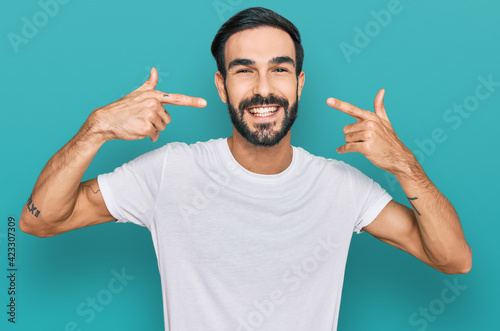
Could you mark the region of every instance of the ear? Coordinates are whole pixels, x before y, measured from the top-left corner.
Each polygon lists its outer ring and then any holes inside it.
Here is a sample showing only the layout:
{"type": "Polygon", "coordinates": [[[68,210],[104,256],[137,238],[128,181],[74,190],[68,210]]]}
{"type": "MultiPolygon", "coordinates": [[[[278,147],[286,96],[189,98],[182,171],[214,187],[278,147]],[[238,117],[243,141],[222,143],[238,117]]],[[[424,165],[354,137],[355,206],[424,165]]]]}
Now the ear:
{"type": "Polygon", "coordinates": [[[305,74],[302,70],[298,77],[298,89],[297,94],[298,92],[298,98],[300,101],[300,98],[305,81],[305,74]]]}
{"type": "Polygon", "coordinates": [[[217,71],[215,75],[215,84],[217,88],[218,92],[222,102],[227,103],[227,97],[226,92],[224,86],[224,79],[220,71],[217,71]]]}

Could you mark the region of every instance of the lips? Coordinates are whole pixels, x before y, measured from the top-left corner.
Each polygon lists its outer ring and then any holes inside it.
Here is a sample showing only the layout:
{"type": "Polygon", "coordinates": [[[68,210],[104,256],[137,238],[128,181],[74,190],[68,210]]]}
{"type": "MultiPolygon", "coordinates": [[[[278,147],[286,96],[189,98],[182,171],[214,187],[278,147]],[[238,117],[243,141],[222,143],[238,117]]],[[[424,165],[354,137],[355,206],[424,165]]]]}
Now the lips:
{"type": "Polygon", "coordinates": [[[270,116],[276,113],[280,108],[280,106],[269,106],[265,105],[267,106],[256,106],[250,107],[246,109],[251,115],[258,117],[265,117],[270,116]]]}

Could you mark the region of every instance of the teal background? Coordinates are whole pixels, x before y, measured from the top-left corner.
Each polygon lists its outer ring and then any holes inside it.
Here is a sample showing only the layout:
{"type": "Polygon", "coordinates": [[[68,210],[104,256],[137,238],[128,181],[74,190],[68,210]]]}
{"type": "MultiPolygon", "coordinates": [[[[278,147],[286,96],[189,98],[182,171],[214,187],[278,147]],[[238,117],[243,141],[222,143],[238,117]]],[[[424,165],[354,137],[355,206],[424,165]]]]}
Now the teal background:
{"type": "Polygon", "coordinates": [[[1,182],[2,186],[0,239],[2,276],[0,282],[0,329],[5,330],[64,330],[72,321],[83,330],[163,330],[163,319],[159,275],[149,230],[130,224],[108,223],[42,239],[17,231],[17,316],[15,325],[7,322],[7,217],[12,216],[17,220],[39,174],[48,159],[74,135],[92,110],[116,100],[142,84],[152,66],[157,66],[160,75],[159,90],[203,97],[209,102],[205,109],[168,107],[173,120],[154,145],[147,139],[132,142],[114,141],[105,144],[86,173],[85,179],[96,177],[147,151],[172,141],[195,142],[231,135],[231,126],[226,107],[219,99],[213,81],[216,66],[209,50],[213,36],[224,21],[239,10],[257,5],[273,9],[295,23],[304,38],[306,79],[298,119],[293,129],[292,144],[304,148],[314,154],[346,161],[376,180],[400,202],[407,203],[402,191],[384,171],[377,168],[359,154],[338,155],[334,150],[343,143],[342,127],[352,121],[348,116],[326,106],[326,97],[335,97],[372,111],[376,91],[386,88],[385,106],[396,131],[407,146],[418,154],[428,175],[454,205],[460,215],[465,234],[474,254],[472,271],[464,275],[444,275],[406,254],[365,234],[354,236],[347,265],[338,330],[495,330],[500,306],[500,246],[497,236],[500,226],[495,206],[498,202],[498,132],[500,93],[499,86],[458,124],[443,120],[447,110],[474,94],[480,76],[500,82],[500,2],[491,0],[457,1],[401,0],[399,14],[393,14],[389,23],[370,38],[370,43],[351,56],[349,64],[340,47],[342,42],[354,45],[355,27],[363,28],[375,18],[369,12],[386,9],[391,0],[300,1],[219,0],[192,1],[146,0],[140,2],[76,0],[63,4],[38,32],[15,50],[8,38],[10,32],[22,35],[23,17],[31,21],[42,9],[36,0],[3,2],[0,10],[1,182]],[[107,288],[115,270],[120,272],[124,267],[127,275],[135,277],[92,318],[77,312],[77,307],[107,288]],[[439,306],[440,293],[446,286],[443,281],[456,282],[465,287],[453,302],[439,306]],[[411,314],[430,306],[437,312],[424,328],[422,315],[410,321],[411,314]],[[436,128],[445,136],[431,148],[428,141],[436,128]]]}

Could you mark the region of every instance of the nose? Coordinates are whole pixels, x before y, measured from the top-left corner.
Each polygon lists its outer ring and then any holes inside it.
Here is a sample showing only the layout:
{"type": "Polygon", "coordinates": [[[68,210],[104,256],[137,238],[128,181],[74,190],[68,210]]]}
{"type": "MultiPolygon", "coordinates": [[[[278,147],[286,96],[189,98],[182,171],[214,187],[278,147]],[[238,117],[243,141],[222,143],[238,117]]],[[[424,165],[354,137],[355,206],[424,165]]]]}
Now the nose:
{"type": "Polygon", "coordinates": [[[259,74],[256,80],[253,90],[254,95],[258,94],[265,98],[272,94],[273,94],[274,91],[272,83],[269,77],[265,73],[263,74],[259,74]]]}

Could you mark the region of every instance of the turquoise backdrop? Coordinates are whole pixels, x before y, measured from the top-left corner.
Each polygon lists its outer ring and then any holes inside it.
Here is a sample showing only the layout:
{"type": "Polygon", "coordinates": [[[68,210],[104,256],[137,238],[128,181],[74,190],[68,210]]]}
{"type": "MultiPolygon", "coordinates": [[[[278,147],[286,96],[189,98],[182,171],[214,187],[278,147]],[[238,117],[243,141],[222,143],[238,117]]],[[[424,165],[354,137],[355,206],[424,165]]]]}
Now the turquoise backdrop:
{"type": "Polygon", "coordinates": [[[495,207],[499,200],[499,159],[498,136],[500,97],[500,2],[491,0],[462,1],[390,0],[289,1],[231,0],[176,1],[168,0],[122,1],[75,0],[3,1],[0,13],[1,203],[0,250],[1,261],[0,300],[0,330],[163,330],[160,279],[149,231],[136,225],[107,223],[43,239],[19,232],[17,220],[44,165],[77,131],[92,110],[116,100],[142,84],[153,65],[159,70],[158,90],[203,97],[209,102],[205,109],[169,107],[173,120],[154,145],[149,139],[129,142],[113,141],[104,145],[85,175],[85,179],[96,177],[143,153],[171,141],[195,142],[231,135],[231,126],[226,106],[220,100],[213,82],[216,65],[208,49],[217,30],[231,15],[247,7],[264,6],[279,12],[297,25],[304,39],[306,80],[297,121],[292,131],[292,143],[320,156],[339,159],[354,165],[385,187],[397,201],[408,203],[394,179],[358,154],[337,155],[335,149],[343,143],[342,128],[353,119],[325,105],[327,97],[335,97],[373,111],[373,100],[378,89],[386,88],[385,106],[400,139],[416,154],[431,179],[456,207],[473,254],[473,271],[464,275],[444,275],[405,253],[364,234],[354,236],[347,265],[338,330],[498,330],[497,319],[500,309],[500,241],[496,239],[500,224],[495,207]],[[15,323],[8,322],[10,275],[8,268],[8,217],[15,219],[15,323]]]}

